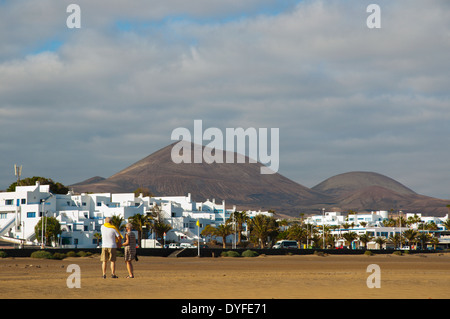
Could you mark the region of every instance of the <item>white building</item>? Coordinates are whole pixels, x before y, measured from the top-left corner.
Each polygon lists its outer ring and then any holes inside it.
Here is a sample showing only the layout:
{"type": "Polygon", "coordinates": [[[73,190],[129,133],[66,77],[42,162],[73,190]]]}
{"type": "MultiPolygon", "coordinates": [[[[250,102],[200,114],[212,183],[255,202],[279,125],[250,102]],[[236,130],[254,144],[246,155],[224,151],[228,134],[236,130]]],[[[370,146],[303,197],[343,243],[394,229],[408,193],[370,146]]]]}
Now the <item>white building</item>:
{"type": "MultiPolygon", "coordinates": [[[[326,212],[308,217],[305,222],[310,225],[319,226],[319,231],[321,226],[335,226],[335,228],[329,232],[333,235],[337,235],[340,238],[343,233],[350,232],[354,232],[359,236],[366,234],[373,238],[380,237],[387,239],[395,234],[399,235],[409,228],[419,230],[420,225],[432,222],[437,225],[439,231],[445,231],[446,229],[443,223],[447,220],[448,215],[442,218],[430,216],[423,216],[420,214],[406,214],[406,220],[410,217],[418,216],[421,221],[408,227],[384,227],[383,221],[388,220],[388,211],[373,211],[370,213],[364,213],[348,214],[345,216],[339,212],[326,212]]],[[[345,246],[343,239],[337,240],[336,247],[345,246]]],[[[380,248],[373,242],[368,243],[368,248],[380,248]]],[[[353,248],[356,248],[358,243],[352,243],[353,248]]],[[[444,238],[440,238],[439,241],[445,243],[444,238]]]]}
{"type": "Polygon", "coordinates": [[[380,226],[383,221],[388,219],[388,211],[374,211],[370,213],[358,214],[351,214],[345,215],[340,212],[323,212],[323,214],[319,214],[307,217],[305,223],[317,226],[323,226],[324,224],[327,226],[341,226],[346,223],[353,224],[356,226],[360,226],[362,222],[365,227],[370,226],[380,226]]]}
{"type": "MultiPolygon", "coordinates": [[[[185,242],[198,241],[198,230],[196,224],[198,220],[200,224],[200,233],[206,225],[217,226],[224,223],[236,209],[235,205],[231,209],[227,209],[224,202],[216,203],[214,199],[203,202],[196,202],[191,199],[191,194],[184,196],[158,197],[154,198],[140,196],[136,197],[134,193],[116,194],[105,193],[76,195],[70,192],[66,195],[55,195],[50,192],[48,185],[41,185],[37,182],[35,186],[17,186],[15,192],[6,192],[0,193],[0,237],[4,240],[31,245],[38,245],[35,234],[35,227],[42,216],[55,217],[61,224],[62,233],[58,243],[65,247],[94,248],[98,245],[94,234],[99,233],[105,217],[118,216],[125,220],[137,214],[148,214],[157,206],[162,218],[173,227],[167,234],[166,241],[185,242]]],[[[260,214],[273,215],[267,212],[248,211],[249,218],[260,214]]]]}

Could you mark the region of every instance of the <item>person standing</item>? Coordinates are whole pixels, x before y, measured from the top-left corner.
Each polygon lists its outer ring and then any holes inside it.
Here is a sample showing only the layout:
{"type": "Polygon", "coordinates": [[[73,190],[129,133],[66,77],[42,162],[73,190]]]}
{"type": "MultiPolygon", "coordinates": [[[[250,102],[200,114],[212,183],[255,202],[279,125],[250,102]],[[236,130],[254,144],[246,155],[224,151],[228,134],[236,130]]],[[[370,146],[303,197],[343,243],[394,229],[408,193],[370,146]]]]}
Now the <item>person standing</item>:
{"type": "Polygon", "coordinates": [[[126,224],[126,229],[125,240],[123,244],[124,248],[124,255],[125,261],[129,275],[128,274],[127,278],[134,278],[134,272],[132,262],[136,257],[136,239],[135,235],[132,231],[132,226],[131,222],[126,224]]]}
{"type": "Polygon", "coordinates": [[[112,218],[106,216],[105,223],[101,226],[102,242],[102,248],[101,257],[103,277],[105,280],[106,276],[107,261],[110,261],[111,275],[112,278],[118,278],[115,273],[115,264],[117,253],[116,253],[118,245],[120,246],[121,242],[122,236],[116,227],[110,223],[112,218]]]}

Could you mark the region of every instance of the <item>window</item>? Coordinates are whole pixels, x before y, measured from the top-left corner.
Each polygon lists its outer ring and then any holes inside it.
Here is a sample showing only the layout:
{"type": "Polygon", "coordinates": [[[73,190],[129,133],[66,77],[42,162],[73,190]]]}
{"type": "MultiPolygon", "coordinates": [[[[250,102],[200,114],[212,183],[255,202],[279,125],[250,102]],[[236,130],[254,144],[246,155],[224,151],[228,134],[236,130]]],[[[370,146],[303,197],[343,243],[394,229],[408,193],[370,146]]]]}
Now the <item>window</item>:
{"type": "Polygon", "coordinates": [[[21,199],[21,204],[26,204],[26,199],[21,199]]]}
{"type": "Polygon", "coordinates": [[[13,199],[6,199],[5,201],[5,205],[8,206],[13,205],[13,199]]]}
{"type": "Polygon", "coordinates": [[[6,219],[7,217],[7,213],[0,213],[0,219],[6,219]]]}
{"type": "Polygon", "coordinates": [[[35,218],[36,216],[36,212],[28,212],[27,214],[27,218],[35,218]]]}

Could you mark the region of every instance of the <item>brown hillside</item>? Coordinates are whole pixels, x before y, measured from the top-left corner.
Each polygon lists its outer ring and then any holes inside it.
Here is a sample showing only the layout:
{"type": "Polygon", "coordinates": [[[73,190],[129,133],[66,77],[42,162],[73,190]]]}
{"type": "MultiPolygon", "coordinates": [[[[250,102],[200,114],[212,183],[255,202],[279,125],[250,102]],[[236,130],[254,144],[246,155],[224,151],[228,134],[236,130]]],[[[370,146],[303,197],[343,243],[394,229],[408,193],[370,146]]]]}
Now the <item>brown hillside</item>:
{"type": "Polygon", "coordinates": [[[388,190],[399,194],[403,194],[407,195],[416,194],[415,192],[391,178],[384,175],[372,172],[347,172],[349,173],[340,174],[332,177],[313,187],[312,189],[332,196],[338,197],[358,191],[367,187],[376,186],[382,187],[388,190]]]}
{"type": "Polygon", "coordinates": [[[132,192],[139,187],[146,187],[156,196],[170,196],[192,194],[193,199],[200,201],[208,199],[226,200],[227,205],[238,205],[243,209],[247,208],[262,209],[274,209],[278,211],[301,205],[308,205],[328,200],[327,196],[299,184],[279,174],[260,174],[261,163],[232,163],[215,163],[211,164],[203,163],[174,163],[171,158],[172,144],[152,154],[108,178],[95,183],[81,183],[70,186],[76,191],[81,192],[132,192]]]}

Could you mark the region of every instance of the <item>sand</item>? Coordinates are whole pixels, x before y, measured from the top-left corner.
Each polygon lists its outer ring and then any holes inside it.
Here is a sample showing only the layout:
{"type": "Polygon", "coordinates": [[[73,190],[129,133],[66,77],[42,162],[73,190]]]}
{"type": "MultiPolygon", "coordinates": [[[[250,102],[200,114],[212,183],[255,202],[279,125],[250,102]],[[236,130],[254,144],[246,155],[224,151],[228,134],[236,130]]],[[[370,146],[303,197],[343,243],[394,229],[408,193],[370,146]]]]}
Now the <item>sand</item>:
{"type": "Polygon", "coordinates": [[[0,299],[14,299],[18,298],[33,299],[70,299],[74,298],[99,299],[107,298],[134,299],[146,298],[155,299],[283,299],[339,298],[426,299],[449,298],[450,289],[450,254],[440,254],[415,255],[403,256],[387,255],[365,256],[340,255],[316,256],[262,256],[250,258],[233,258],[229,257],[209,258],[185,257],[181,258],[141,257],[135,264],[135,279],[127,279],[125,264],[121,258],[117,262],[117,271],[118,279],[109,278],[109,267],[107,279],[101,279],[101,268],[98,256],[71,258],[60,260],[51,260],[28,258],[0,258],[0,299]],[[72,273],[66,271],[71,263],[80,266],[80,288],[68,288],[67,279],[72,273]],[[367,267],[372,264],[380,266],[380,288],[368,288],[367,281],[372,272],[367,272],[367,267]]]}

